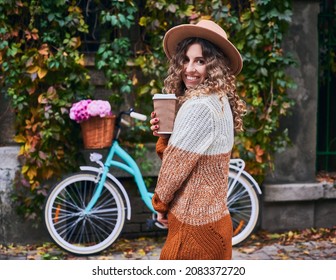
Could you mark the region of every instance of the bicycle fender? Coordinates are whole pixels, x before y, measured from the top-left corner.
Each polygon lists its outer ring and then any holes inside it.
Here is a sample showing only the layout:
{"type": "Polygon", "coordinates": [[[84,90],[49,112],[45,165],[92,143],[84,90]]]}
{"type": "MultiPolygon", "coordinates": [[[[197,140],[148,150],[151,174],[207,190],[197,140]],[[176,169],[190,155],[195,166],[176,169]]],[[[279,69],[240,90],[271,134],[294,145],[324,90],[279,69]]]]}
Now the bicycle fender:
{"type": "Polygon", "coordinates": [[[251,175],[244,170],[243,170],[242,174],[244,174],[244,176],[245,176],[251,181],[258,192],[260,196],[262,193],[262,192],[259,186],[259,185],[251,175]]]}
{"type": "MultiPolygon", "coordinates": [[[[131,206],[129,197],[126,190],[125,189],[121,183],[116,177],[109,173],[108,172],[107,177],[111,180],[117,185],[119,189],[122,193],[124,197],[126,203],[127,209],[127,219],[130,220],[131,218],[131,206]]],[[[99,168],[94,167],[90,166],[80,166],[80,170],[85,171],[89,171],[97,173],[97,174],[101,172],[99,168]]]]}
{"type": "Polygon", "coordinates": [[[237,167],[238,166],[232,165],[230,163],[229,169],[232,170],[233,170],[238,173],[241,172],[240,176],[243,175],[249,179],[247,180],[250,180],[256,189],[260,196],[262,193],[262,192],[260,188],[258,183],[255,180],[249,173],[244,170],[241,171],[241,168],[237,167]]]}

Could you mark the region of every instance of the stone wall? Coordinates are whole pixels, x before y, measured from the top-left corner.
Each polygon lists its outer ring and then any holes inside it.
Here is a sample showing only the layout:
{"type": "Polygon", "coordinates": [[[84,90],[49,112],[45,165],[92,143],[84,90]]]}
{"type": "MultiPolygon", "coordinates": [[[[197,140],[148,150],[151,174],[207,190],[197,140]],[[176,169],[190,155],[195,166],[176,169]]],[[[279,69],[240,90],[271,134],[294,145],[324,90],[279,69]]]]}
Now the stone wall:
{"type": "Polygon", "coordinates": [[[45,234],[42,228],[33,228],[29,222],[25,221],[19,216],[17,215],[12,203],[11,195],[13,191],[12,184],[16,171],[19,170],[19,164],[17,160],[17,155],[19,151],[19,147],[15,146],[5,146],[0,148],[0,218],[0,243],[25,242],[29,243],[41,239],[45,234]]]}
{"type": "Polygon", "coordinates": [[[290,95],[295,101],[295,105],[290,116],[282,120],[283,126],[288,128],[292,146],[290,146],[282,153],[276,156],[275,165],[275,171],[269,175],[266,181],[272,183],[315,182],[316,135],[318,84],[318,37],[317,22],[319,10],[319,1],[293,1],[293,12],[292,23],[284,43],[284,49],[292,54],[299,66],[288,69],[288,73],[294,80],[297,85],[297,89],[289,90],[290,95]]]}
{"type": "Polygon", "coordinates": [[[300,229],[312,227],[330,227],[336,225],[336,187],[326,182],[320,183],[316,182],[315,166],[316,156],[316,136],[318,85],[318,25],[319,1],[293,1],[293,20],[284,43],[284,49],[292,53],[298,64],[297,68],[288,69],[288,73],[294,80],[298,87],[294,90],[290,90],[290,95],[296,102],[292,115],[283,120],[283,126],[288,128],[292,145],[282,153],[277,155],[275,161],[275,170],[268,175],[263,186],[261,227],[271,231],[279,231],[293,229],[300,229]]]}
{"type": "Polygon", "coordinates": [[[270,231],[294,230],[315,227],[331,227],[336,225],[336,189],[333,184],[326,182],[315,182],[311,183],[298,183],[276,184],[265,184],[263,187],[263,191],[261,223],[261,227],[270,231]]]}

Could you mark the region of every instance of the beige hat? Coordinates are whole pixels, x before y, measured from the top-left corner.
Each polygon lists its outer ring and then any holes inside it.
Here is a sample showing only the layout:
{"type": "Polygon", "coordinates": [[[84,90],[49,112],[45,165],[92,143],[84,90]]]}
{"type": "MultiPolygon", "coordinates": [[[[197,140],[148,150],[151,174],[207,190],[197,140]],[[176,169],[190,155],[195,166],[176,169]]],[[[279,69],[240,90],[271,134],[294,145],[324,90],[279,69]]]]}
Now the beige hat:
{"type": "Polygon", "coordinates": [[[169,59],[175,54],[178,43],[187,38],[192,37],[197,37],[205,39],[211,42],[221,49],[230,61],[230,69],[232,70],[232,74],[236,75],[240,73],[243,65],[242,57],[236,48],[227,38],[226,32],[218,25],[212,21],[208,20],[202,20],[195,24],[184,24],[174,27],[167,31],[164,38],[163,43],[163,47],[166,54],[169,59]]]}

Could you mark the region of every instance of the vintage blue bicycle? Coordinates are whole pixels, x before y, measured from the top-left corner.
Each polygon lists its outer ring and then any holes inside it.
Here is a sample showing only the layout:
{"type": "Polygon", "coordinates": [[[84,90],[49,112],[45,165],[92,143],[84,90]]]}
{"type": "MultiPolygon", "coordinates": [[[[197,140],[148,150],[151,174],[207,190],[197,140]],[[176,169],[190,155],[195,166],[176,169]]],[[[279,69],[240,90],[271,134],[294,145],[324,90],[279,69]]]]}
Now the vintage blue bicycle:
{"type": "MultiPolygon", "coordinates": [[[[55,243],[68,252],[79,255],[90,255],[99,253],[111,246],[121,233],[126,219],[131,220],[131,205],[129,197],[123,185],[110,171],[111,167],[119,168],[133,176],[143,202],[152,213],[152,217],[156,226],[163,228],[165,227],[156,221],[156,212],[153,208],[151,201],[153,193],[149,192],[137,163],[119,144],[118,139],[121,129],[121,125],[124,121],[122,117],[126,115],[142,121],[146,121],[146,116],[135,112],[131,109],[120,113],[116,119],[114,139],[104,163],[101,161],[102,155],[95,153],[90,154],[90,160],[98,166],[80,166],[80,173],[72,174],[56,184],[47,196],[44,211],[44,219],[48,232],[55,243]]],[[[242,159],[232,159],[230,162],[228,200],[228,205],[233,224],[233,245],[237,245],[247,239],[257,225],[259,214],[259,196],[261,192],[259,186],[252,176],[244,170],[245,164],[242,159]]]]}

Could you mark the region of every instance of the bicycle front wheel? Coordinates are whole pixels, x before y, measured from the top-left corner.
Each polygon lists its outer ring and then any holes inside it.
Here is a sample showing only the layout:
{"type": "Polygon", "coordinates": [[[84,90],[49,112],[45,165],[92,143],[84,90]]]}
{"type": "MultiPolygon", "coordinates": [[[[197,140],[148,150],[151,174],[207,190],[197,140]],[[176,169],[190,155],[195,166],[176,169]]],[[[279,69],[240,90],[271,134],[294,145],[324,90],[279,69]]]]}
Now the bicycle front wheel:
{"type": "Polygon", "coordinates": [[[232,221],[233,227],[233,232],[232,245],[236,245],[246,240],[254,230],[256,228],[259,217],[259,199],[256,190],[248,179],[243,173],[238,177],[235,171],[230,170],[229,175],[229,180],[228,184],[229,190],[228,202],[228,206],[232,221]]]}
{"type": "Polygon", "coordinates": [[[44,214],[44,218],[47,229],[51,237],[55,243],[68,252],[79,255],[90,255],[99,253],[109,247],[118,237],[122,230],[125,220],[125,209],[123,200],[113,183],[109,181],[105,181],[101,195],[93,208],[87,214],[85,211],[86,207],[90,201],[98,185],[96,175],[89,173],[78,173],[67,178],[55,185],[48,196],[45,205],[44,214]]]}

